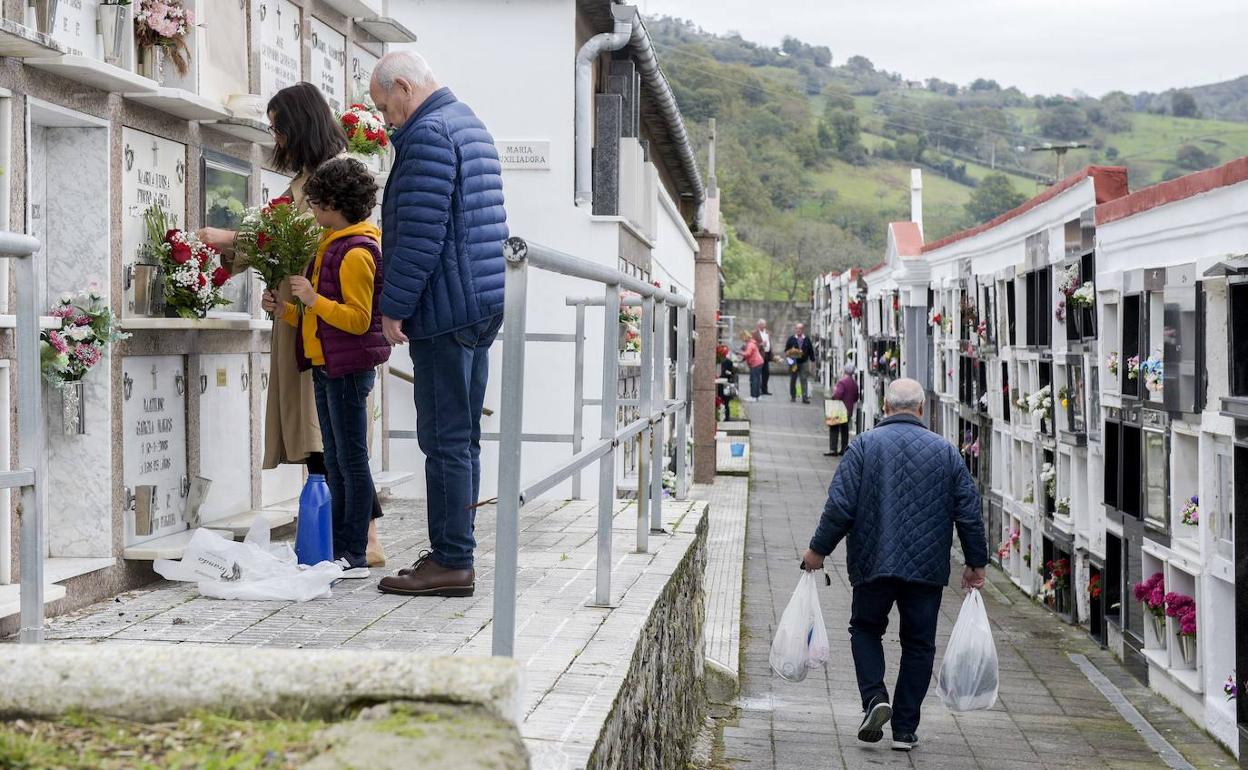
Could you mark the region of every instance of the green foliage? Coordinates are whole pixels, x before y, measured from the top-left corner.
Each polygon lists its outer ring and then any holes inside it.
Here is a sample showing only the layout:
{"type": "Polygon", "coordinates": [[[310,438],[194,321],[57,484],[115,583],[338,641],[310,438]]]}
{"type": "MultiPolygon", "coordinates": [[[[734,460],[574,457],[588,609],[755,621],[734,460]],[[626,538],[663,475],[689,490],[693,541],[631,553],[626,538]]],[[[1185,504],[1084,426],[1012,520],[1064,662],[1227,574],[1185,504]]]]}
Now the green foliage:
{"type": "Polygon", "coordinates": [[[1216,154],[1208,152],[1193,144],[1185,144],[1179,148],[1176,154],[1176,160],[1179,167],[1191,171],[1201,170],[1217,164],[1218,159],[1216,154]]]}
{"type": "Polygon", "coordinates": [[[1086,139],[1088,135],[1088,118],[1084,111],[1076,104],[1064,103],[1044,110],[1039,117],[1038,126],[1044,136],[1054,139],[1069,141],[1086,139]]]}
{"type": "Polygon", "coordinates": [[[1193,96],[1188,91],[1176,91],[1171,94],[1170,105],[1171,103],[1171,114],[1177,117],[1198,117],[1198,110],[1196,102],[1193,96]]]}
{"type": "Polygon", "coordinates": [[[971,224],[983,223],[1023,203],[1028,198],[1025,194],[1015,190],[1008,177],[1003,174],[991,174],[983,179],[971,198],[964,206],[971,224]]]}

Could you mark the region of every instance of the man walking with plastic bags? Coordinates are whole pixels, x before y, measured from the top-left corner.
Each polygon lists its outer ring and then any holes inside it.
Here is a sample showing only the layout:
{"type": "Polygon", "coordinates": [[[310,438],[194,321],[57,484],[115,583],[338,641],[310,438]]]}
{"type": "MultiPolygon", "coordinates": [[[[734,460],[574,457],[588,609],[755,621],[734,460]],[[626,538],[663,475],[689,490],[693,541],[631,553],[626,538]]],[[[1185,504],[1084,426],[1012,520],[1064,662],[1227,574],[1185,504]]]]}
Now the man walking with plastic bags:
{"type": "Polygon", "coordinates": [[[899,379],[890,384],[885,395],[886,420],[852,440],[834,475],[820,522],[802,562],[807,571],[823,569],[825,558],[842,539],[846,539],[848,575],[854,589],[849,634],[864,714],[857,737],[864,742],[880,742],[885,724],[891,723],[893,749],[908,751],[917,746],[920,708],[931,681],[939,605],[950,574],[949,554],[956,525],[966,564],[962,582],[963,589],[980,588],[989,556],[977,489],[956,448],[921,423],[925,394],[921,385],[913,379],[899,379]],[[900,614],[901,663],[891,705],[884,681],[885,663],[882,641],[894,603],[900,614]]]}

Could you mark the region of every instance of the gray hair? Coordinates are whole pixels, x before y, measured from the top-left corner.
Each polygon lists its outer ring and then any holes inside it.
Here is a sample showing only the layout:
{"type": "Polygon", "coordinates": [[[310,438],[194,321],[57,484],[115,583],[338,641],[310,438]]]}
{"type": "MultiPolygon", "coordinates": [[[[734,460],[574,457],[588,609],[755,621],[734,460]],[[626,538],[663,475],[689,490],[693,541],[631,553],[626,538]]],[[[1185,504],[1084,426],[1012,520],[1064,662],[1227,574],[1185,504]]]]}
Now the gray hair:
{"type": "Polygon", "coordinates": [[[435,84],[435,78],[429,65],[421,55],[412,51],[394,51],[384,55],[373,69],[372,78],[384,92],[388,92],[392,89],[397,79],[401,78],[418,87],[427,87],[435,84]]]}
{"type": "Polygon", "coordinates": [[[856,369],[855,365],[851,362],[846,363],[843,370],[845,375],[850,376],[854,375],[856,369]]]}
{"type": "Polygon", "coordinates": [[[890,383],[885,394],[885,405],[888,410],[894,412],[917,412],[923,405],[926,397],[923,387],[918,381],[908,378],[901,378],[890,383]]]}

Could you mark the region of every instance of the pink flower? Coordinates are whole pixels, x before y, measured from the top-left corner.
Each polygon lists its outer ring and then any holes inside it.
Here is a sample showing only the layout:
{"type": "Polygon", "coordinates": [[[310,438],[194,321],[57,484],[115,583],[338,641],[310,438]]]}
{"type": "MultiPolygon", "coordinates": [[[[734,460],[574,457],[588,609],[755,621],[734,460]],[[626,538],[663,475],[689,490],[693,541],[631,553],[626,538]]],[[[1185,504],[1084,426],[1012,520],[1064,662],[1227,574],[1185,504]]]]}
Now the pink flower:
{"type": "Polygon", "coordinates": [[[69,352],[69,346],[60,334],[60,333],[54,330],[48,332],[48,340],[52,347],[59,353],[63,354],[69,352]]]}
{"type": "Polygon", "coordinates": [[[72,306],[64,305],[50,311],[49,316],[63,319],[72,318],[75,314],[75,310],[72,306]]]}
{"type": "Polygon", "coordinates": [[[101,356],[99,350],[91,345],[79,344],[75,347],[74,356],[88,368],[95,366],[99,361],[101,356]]]}
{"type": "Polygon", "coordinates": [[[73,322],[74,326],[82,327],[90,325],[91,321],[90,317],[86,315],[78,315],[73,318],[73,322]]]}
{"type": "Polygon", "coordinates": [[[1196,617],[1195,609],[1192,609],[1179,619],[1180,634],[1188,636],[1196,636],[1197,632],[1196,617]]]}

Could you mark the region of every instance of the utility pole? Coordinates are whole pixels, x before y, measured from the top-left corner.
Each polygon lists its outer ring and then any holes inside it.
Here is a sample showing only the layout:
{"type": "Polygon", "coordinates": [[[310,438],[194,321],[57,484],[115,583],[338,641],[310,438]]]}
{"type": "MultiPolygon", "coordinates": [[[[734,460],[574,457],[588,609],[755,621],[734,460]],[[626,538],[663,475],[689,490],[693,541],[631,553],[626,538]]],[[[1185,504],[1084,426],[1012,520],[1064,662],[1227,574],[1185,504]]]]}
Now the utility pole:
{"type": "Polygon", "coordinates": [[[1051,152],[1055,154],[1056,158],[1056,175],[1054,183],[1064,178],[1064,156],[1068,150],[1086,148],[1089,146],[1083,143],[1071,142],[1061,144],[1057,144],[1046,142],[1040,145],[1029,148],[1031,152],[1051,152]]]}

